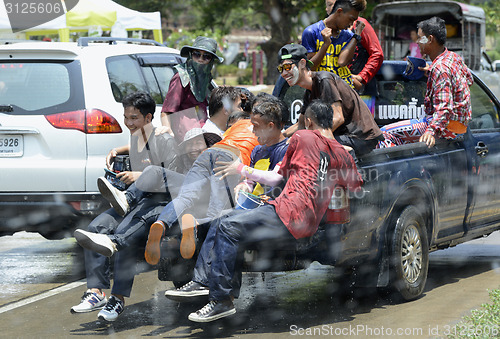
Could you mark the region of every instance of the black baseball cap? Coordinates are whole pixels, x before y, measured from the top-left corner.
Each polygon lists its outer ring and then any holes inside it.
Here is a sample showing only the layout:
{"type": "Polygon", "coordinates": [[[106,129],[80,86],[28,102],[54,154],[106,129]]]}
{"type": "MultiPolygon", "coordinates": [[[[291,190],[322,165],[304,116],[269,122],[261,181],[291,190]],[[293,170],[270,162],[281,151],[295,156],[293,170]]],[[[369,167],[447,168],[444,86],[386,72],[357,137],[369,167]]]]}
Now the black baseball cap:
{"type": "Polygon", "coordinates": [[[284,60],[290,59],[294,60],[299,61],[303,59],[307,60],[310,65],[314,64],[309,60],[307,56],[307,52],[306,48],[302,45],[301,44],[297,44],[291,43],[293,44],[288,44],[284,46],[279,50],[278,59],[278,63],[280,63],[284,60]]]}

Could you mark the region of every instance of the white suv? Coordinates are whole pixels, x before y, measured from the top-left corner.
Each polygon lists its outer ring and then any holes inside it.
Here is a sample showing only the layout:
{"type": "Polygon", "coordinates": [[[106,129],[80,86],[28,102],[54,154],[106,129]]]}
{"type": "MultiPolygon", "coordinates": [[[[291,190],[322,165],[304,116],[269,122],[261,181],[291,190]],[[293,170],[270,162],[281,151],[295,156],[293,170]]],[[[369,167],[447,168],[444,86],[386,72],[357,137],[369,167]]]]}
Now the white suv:
{"type": "Polygon", "coordinates": [[[149,92],[157,102],[156,125],[159,125],[159,114],[170,80],[174,73],[174,66],[182,61],[178,50],[159,45],[146,45],[146,40],[120,39],[101,39],[107,43],[97,43],[89,38],[82,38],[76,43],[18,43],[0,46],[0,235],[11,234],[20,230],[35,231],[50,239],[69,235],[79,221],[88,223],[89,219],[109,206],[103,202],[97,189],[96,179],[104,174],[105,158],[111,148],[129,143],[129,130],[123,124],[123,108],[120,100],[126,95],[137,90],[149,92]],[[116,40],[126,40],[130,43],[116,43],[116,40]]]}

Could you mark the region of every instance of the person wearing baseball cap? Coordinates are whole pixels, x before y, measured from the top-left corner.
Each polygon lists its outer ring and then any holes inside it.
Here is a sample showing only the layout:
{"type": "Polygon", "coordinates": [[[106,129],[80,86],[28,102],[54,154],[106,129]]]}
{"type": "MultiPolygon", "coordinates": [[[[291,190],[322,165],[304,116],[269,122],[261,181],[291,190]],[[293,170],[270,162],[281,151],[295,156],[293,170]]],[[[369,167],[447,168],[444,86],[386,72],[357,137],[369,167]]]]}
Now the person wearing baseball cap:
{"type": "MultiPolygon", "coordinates": [[[[279,62],[278,71],[290,87],[296,85],[306,89],[303,100],[304,104],[300,112],[303,113],[311,102],[315,99],[320,99],[333,107],[333,133],[337,141],[346,147],[356,162],[356,155],[363,155],[373,150],[379,141],[383,140],[382,132],[377,125],[370,110],[361,98],[358,93],[336,74],[325,71],[314,72],[310,70],[312,63],[307,57],[307,51],[304,46],[297,44],[287,44],[280,49],[278,55],[279,62]]],[[[295,131],[305,128],[303,114],[300,114],[298,123],[286,129],[285,136],[291,136],[295,131]]]]}
{"type": "Polygon", "coordinates": [[[180,52],[181,56],[186,58],[185,63],[175,66],[177,73],[172,77],[167,94],[164,101],[161,113],[161,118],[163,127],[162,132],[167,132],[173,135],[179,143],[183,141],[185,132],[193,128],[201,128],[207,119],[208,98],[212,89],[215,87],[212,83],[212,70],[215,63],[221,63],[225,60],[217,55],[217,43],[214,39],[202,36],[198,36],[192,45],[186,45],[182,47],[180,52]]]}

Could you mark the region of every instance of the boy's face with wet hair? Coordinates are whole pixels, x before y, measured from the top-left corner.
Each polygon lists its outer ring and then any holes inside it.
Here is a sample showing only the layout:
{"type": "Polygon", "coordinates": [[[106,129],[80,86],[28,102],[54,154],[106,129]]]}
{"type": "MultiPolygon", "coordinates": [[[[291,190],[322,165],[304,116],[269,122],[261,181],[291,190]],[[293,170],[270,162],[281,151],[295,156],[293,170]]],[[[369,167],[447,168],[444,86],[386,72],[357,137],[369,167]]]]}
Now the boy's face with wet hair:
{"type": "Polygon", "coordinates": [[[269,121],[261,115],[252,113],[251,116],[251,122],[253,126],[253,132],[257,138],[259,142],[259,144],[264,145],[268,144],[269,139],[274,135],[274,131],[275,127],[274,123],[269,121]]]}
{"type": "Polygon", "coordinates": [[[129,130],[131,134],[132,134],[151,122],[153,116],[149,113],[145,116],[141,113],[139,109],[133,106],[129,106],[124,108],[124,123],[129,130]]]}

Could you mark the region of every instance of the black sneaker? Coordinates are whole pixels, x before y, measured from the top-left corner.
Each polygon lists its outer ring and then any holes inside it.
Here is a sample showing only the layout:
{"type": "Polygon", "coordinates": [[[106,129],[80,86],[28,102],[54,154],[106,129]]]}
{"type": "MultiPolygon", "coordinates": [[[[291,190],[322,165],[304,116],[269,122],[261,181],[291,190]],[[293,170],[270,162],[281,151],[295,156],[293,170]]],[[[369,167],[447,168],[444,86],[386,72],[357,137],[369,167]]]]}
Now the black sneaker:
{"type": "Polygon", "coordinates": [[[195,322],[209,322],[214,321],[237,313],[231,300],[223,301],[214,301],[212,300],[206,305],[201,309],[188,315],[188,319],[195,322]]]}
{"type": "Polygon", "coordinates": [[[124,302],[112,295],[104,307],[98,314],[98,318],[99,320],[103,320],[110,321],[110,322],[115,321],[122,312],[123,312],[124,308],[124,302]]]}
{"type": "Polygon", "coordinates": [[[165,292],[165,296],[170,299],[178,301],[183,301],[188,299],[185,298],[190,298],[202,296],[209,296],[209,288],[198,283],[193,281],[191,281],[183,286],[174,290],[168,290],[165,292]]]}

